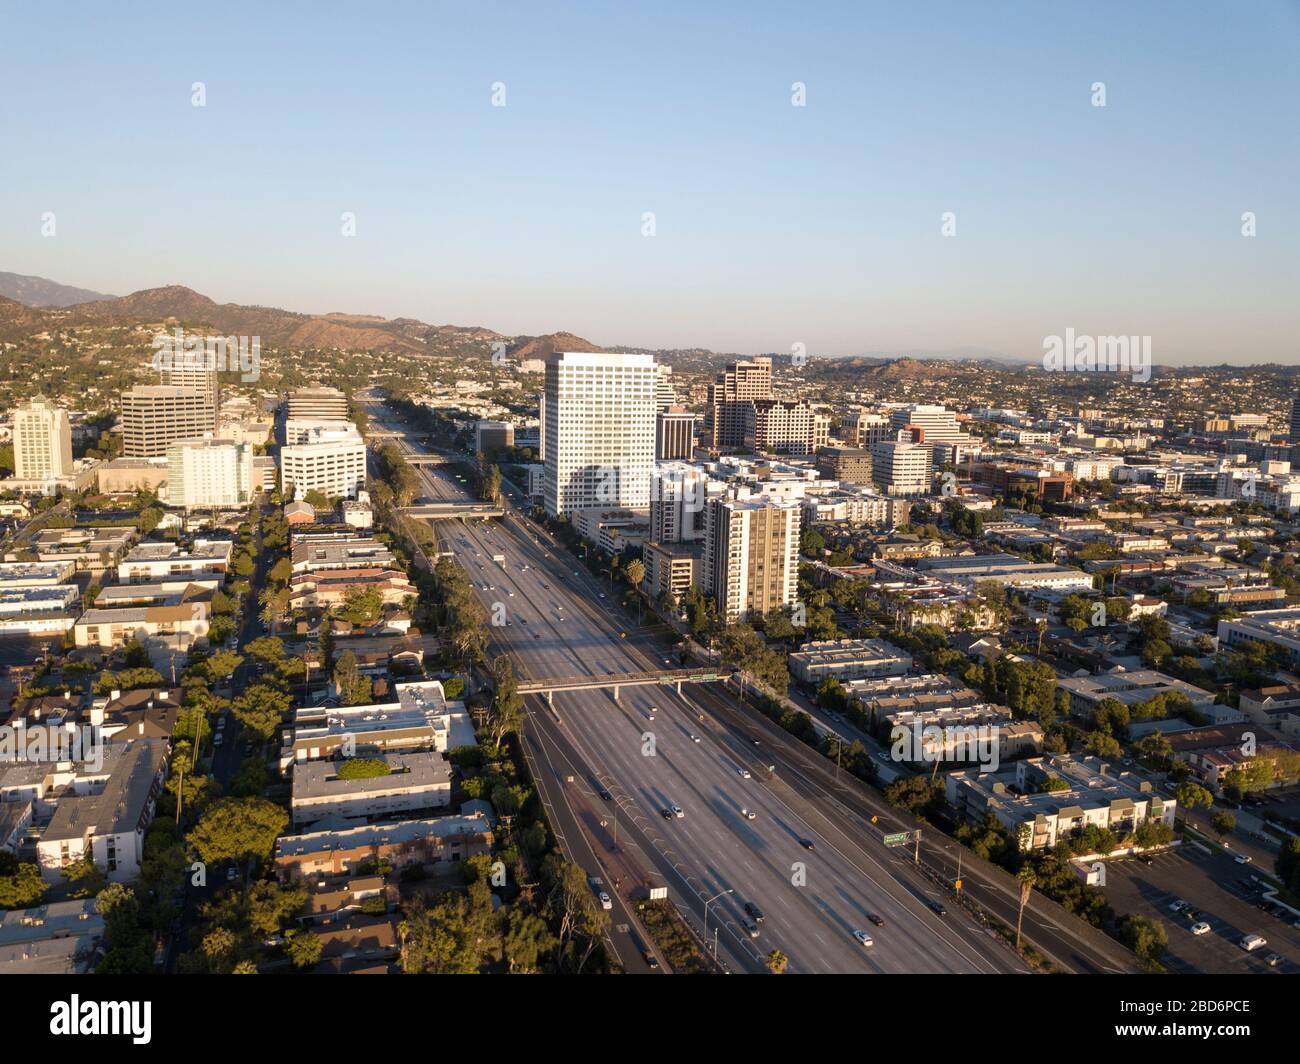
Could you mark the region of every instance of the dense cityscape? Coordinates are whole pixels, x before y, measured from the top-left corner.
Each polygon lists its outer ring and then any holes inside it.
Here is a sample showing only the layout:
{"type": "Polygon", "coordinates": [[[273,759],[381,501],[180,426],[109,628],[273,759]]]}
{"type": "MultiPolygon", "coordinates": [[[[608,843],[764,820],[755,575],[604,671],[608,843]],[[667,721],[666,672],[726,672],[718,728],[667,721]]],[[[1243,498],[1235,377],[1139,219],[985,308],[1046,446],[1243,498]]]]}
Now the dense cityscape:
{"type": "MultiPolygon", "coordinates": [[[[0,199],[0,968],[20,1033],[188,1048],[204,1020],[198,976],[234,1020],[216,1042],[287,1028],[319,1010],[318,976],[368,975],[326,1019],[336,1054],[368,1049],[433,1013],[430,976],[504,977],[512,1032],[568,1020],[571,976],[585,976],[578,1035],[627,1034],[630,979],[698,975],[740,991],[713,1041],[769,1000],[786,1012],[823,1003],[816,976],[867,978],[871,1031],[928,1029],[936,1006],[1016,1030],[1021,1045],[1266,1038],[1287,1032],[1300,958],[1300,373],[1296,203],[1299,11],[1292,0],[1147,5],[841,4],[429,4],[104,7],[58,0],[6,8],[6,195],[0,199]]],[[[653,982],[658,1027],[702,1003],[695,979],[653,982]]]]}

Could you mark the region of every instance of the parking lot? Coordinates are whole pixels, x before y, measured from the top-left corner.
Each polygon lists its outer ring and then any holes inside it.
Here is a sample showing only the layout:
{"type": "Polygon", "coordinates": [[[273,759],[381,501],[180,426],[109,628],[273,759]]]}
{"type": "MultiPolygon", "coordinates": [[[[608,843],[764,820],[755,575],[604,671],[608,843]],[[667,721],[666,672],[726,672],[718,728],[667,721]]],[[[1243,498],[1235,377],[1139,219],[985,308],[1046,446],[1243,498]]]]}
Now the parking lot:
{"type": "Polygon", "coordinates": [[[1113,908],[1120,914],[1132,912],[1158,919],[1166,930],[1169,945],[1163,962],[1171,971],[1187,973],[1294,973],[1300,970],[1300,931],[1294,927],[1289,913],[1283,919],[1268,913],[1261,895],[1261,886],[1253,870],[1221,854],[1209,852],[1190,842],[1177,850],[1151,857],[1149,861],[1126,859],[1106,863],[1106,885],[1102,888],[1113,908]],[[1253,932],[1265,937],[1267,945],[1248,953],[1239,946],[1242,937],[1253,932]],[[1199,921],[1211,925],[1207,934],[1195,935],[1189,929],[1199,921]],[[1175,914],[1170,907],[1180,901],[1187,903],[1191,910],[1175,914]],[[1265,958],[1276,953],[1283,959],[1272,968],[1265,958]]]}

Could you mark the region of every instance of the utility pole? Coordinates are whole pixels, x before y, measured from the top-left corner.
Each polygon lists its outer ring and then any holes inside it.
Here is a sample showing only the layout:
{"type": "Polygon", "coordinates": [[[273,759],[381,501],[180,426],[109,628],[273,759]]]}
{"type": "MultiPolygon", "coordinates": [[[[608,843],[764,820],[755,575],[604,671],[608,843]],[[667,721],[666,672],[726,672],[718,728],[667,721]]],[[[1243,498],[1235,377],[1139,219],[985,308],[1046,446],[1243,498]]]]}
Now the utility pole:
{"type": "Polygon", "coordinates": [[[919,866],[919,850],[921,838],[921,832],[918,828],[914,833],[915,844],[914,863],[919,866]]]}

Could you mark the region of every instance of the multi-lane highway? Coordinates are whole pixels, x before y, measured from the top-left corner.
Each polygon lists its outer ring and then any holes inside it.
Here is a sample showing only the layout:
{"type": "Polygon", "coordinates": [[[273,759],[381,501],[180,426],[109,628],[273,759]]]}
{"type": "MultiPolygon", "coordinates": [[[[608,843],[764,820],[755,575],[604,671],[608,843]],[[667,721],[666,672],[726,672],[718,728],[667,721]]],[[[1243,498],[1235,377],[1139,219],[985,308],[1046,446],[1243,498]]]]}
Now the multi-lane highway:
{"type": "MultiPolygon", "coordinates": [[[[541,697],[530,699],[526,747],[536,762],[547,807],[587,838],[568,840],[575,855],[587,850],[608,883],[618,877],[623,898],[641,884],[662,885],[697,930],[715,938],[719,959],[733,971],[761,971],[768,951],[779,949],[790,958],[790,970],[808,972],[1000,972],[1024,970],[1018,958],[954,906],[939,915],[940,890],[910,867],[906,850],[886,850],[878,841],[846,829],[769,766],[780,760],[772,742],[719,723],[709,702],[721,696],[688,687],[625,687],[617,703],[608,689],[557,693],[551,709],[541,697]],[[868,934],[872,945],[862,946],[854,931],[868,934]],[[683,815],[663,816],[676,805],[683,815]],[[746,905],[763,913],[758,922],[746,905]]],[[[536,527],[509,510],[501,523],[445,521],[438,528],[441,549],[454,552],[493,618],[495,650],[509,652],[520,678],[619,674],[665,664],[613,603],[613,590],[580,569],[536,527]]],[[[442,500],[464,496],[450,467],[421,467],[428,496],[442,500]]],[[[391,413],[372,405],[372,425],[395,428],[391,413]]]]}

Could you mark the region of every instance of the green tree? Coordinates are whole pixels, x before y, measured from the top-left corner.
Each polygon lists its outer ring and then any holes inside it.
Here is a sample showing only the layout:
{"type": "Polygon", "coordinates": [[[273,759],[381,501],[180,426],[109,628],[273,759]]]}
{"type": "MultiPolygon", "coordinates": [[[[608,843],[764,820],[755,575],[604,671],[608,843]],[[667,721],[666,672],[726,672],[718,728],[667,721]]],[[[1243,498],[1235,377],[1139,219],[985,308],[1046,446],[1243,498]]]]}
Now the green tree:
{"type": "Polygon", "coordinates": [[[238,862],[268,858],[273,851],[276,840],[288,825],[288,815],[282,808],[260,798],[223,798],[213,804],[203,815],[190,834],[189,843],[201,859],[211,866],[226,860],[238,862]]]}

